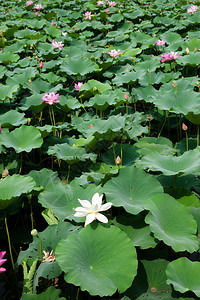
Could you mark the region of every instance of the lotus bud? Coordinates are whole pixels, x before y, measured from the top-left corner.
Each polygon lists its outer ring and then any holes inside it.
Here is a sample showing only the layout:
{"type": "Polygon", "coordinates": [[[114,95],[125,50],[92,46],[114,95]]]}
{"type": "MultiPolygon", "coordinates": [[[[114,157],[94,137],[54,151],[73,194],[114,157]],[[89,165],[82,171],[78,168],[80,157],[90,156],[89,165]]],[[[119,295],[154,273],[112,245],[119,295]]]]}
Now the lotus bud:
{"type": "Polygon", "coordinates": [[[182,129],[185,131],[187,131],[188,127],[183,123],[182,124],[182,129]]]}
{"type": "Polygon", "coordinates": [[[33,236],[37,236],[38,235],[38,231],[35,229],[34,228],[31,232],[32,237],[33,236]]]}
{"type": "Polygon", "coordinates": [[[125,72],[129,72],[129,71],[128,67],[127,67],[125,72]]]}
{"type": "Polygon", "coordinates": [[[177,85],[177,82],[175,81],[174,80],[172,84],[176,89],[177,85]]]}
{"type": "Polygon", "coordinates": [[[43,63],[44,62],[40,61],[39,65],[42,70],[43,67],[43,63]]]}
{"type": "Polygon", "coordinates": [[[119,165],[121,164],[121,159],[118,155],[116,159],[116,164],[119,165]]]}
{"type": "Polygon", "coordinates": [[[32,118],[27,118],[28,124],[29,125],[30,125],[31,119],[32,118]]]}
{"type": "Polygon", "coordinates": [[[195,47],[194,52],[197,52],[197,47],[195,47]]]}
{"type": "Polygon", "coordinates": [[[93,91],[98,91],[98,89],[99,88],[95,87],[94,86],[93,91]]]}
{"type": "Polygon", "coordinates": [[[52,19],[51,25],[54,26],[54,21],[52,19]]]}
{"type": "Polygon", "coordinates": [[[0,134],[2,129],[0,125],[0,127],[0,134]]]}
{"type": "Polygon", "coordinates": [[[147,116],[147,119],[150,120],[152,119],[152,116],[147,116]]]}
{"type": "Polygon", "coordinates": [[[110,12],[109,11],[108,7],[106,10],[106,13],[110,12]]]}
{"type": "Polygon", "coordinates": [[[188,53],[190,52],[188,46],[185,51],[186,51],[186,54],[190,54],[188,53]]]}
{"type": "Polygon", "coordinates": [[[129,99],[129,97],[127,93],[125,93],[124,98],[127,102],[129,99]]]}

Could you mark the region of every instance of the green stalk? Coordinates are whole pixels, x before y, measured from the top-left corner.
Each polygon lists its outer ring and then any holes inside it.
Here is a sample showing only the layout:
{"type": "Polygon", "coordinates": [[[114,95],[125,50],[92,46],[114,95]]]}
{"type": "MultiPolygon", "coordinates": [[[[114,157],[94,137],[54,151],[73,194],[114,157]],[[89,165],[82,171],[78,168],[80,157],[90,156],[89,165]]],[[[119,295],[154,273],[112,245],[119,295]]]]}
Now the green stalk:
{"type": "Polygon", "coordinates": [[[189,150],[188,143],[188,135],[186,130],[186,144],[187,152],[189,150]]]}
{"type": "Polygon", "coordinates": [[[199,146],[199,125],[197,125],[197,146],[199,146]]]}
{"type": "Polygon", "coordinates": [[[165,113],[165,119],[162,126],[160,131],[158,135],[158,139],[159,138],[161,134],[163,129],[166,122],[166,110],[165,113]]]}
{"type": "Polygon", "coordinates": [[[67,185],[68,183],[68,182],[70,174],[70,165],[68,165],[68,173],[66,181],[67,185]]]}
{"type": "Polygon", "coordinates": [[[40,251],[41,263],[43,260],[42,249],[42,245],[41,240],[38,234],[37,236],[37,237],[39,241],[40,247],[40,251]]]}
{"type": "Polygon", "coordinates": [[[113,143],[113,151],[115,164],[117,167],[116,159],[116,155],[114,145],[113,143]]]}
{"type": "Polygon", "coordinates": [[[11,261],[12,266],[13,270],[14,271],[15,271],[14,262],[12,252],[11,244],[9,232],[7,222],[6,212],[5,214],[5,222],[7,237],[8,239],[9,249],[11,261]]]}

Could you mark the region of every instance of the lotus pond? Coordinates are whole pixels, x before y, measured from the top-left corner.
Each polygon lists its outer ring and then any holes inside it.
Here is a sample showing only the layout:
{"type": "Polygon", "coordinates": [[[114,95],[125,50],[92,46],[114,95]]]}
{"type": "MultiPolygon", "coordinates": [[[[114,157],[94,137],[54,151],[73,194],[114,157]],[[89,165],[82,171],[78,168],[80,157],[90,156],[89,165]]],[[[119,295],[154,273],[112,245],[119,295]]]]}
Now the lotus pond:
{"type": "Polygon", "coordinates": [[[0,170],[1,177],[0,184],[0,299],[44,300],[68,299],[72,300],[93,299],[153,300],[158,299],[200,299],[200,200],[200,154],[199,137],[200,115],[200,82],[199,78],[200,52],[200,3],[187,1],[138,0],[132,1],[61,0],[25,1],[4,0],[0,8],[0,170]]]}

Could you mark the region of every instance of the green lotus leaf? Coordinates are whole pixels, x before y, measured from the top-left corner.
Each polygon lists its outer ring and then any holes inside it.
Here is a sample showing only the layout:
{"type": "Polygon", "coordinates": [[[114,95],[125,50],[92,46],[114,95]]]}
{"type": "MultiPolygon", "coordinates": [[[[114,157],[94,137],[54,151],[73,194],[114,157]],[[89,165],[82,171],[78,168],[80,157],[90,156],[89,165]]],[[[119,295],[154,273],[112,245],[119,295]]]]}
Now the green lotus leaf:
{"type": "Polygon", "coordinates": [[[66,78],[64,77],[57,76],[55,73],[51,72],[50,72],[46,74],[42,74],[40,75],[42,79],[46,80],[50,83],[54,83],[56,84],[60,82],[65,82],[66,80],[66,78]]]}
{"type": "Polygon", "coordinates": [[[200,53],[196,52],[198,53],[189,53],[189,54],[184,56],[178,57],[176,61],[178,64],[185,65],[197,66],[199,65],[200,57],[200,53]]]}
{"type": "Polygon", "coordinates": [[[123,52],[123,55],[131,55],[129,56],[135,57],[136,55],[141,53],[143,51],[139,48],[131,48],[123,52]]]}
{"type": "Polygon", "coordinates": [[[28,193],[32,191],[36,184],[34,180],[29,176],[24,176],[17,174],[13,174],[15,175],[5,177],[4,179],[0,181],[0,209],[5,209],[12,203],[14,199],[24,193],[28,193]]]}
{"type": "Polygon", "coordinates": [[[142,160],[137,162],[137,166],[139,166],[143,168],[147,168],[152,171],[159,171],[163,173],[165,175],[174,175],[179,176],[183,174],[190,174],[198,171],[199,170],[200,158],[200,149],[199,147],[195,149],[187,151],[182,155],[178,157],[169,155],[162,155],[156,152],[152,152],[141,158],[141,159],[142,160]]]}
{"type": "MultiPolygon", "coordinates": [[[[26,69],[18,68],[15,69],[15,73],[16,72],[13,76],[8,78],[6,82],[8,84],[13,84],[22,85],[23,87],[27,87],[27,85],[29,85],[31,89],[31,87],[28,81],[30,79],[34,79],[34,78],[37,73],[37,69],[32,67],[27,67],[26,69]]],[[[31,90],[32,92],[32,89],[31,90]]]]}
{"type": "Polygon", "coordinates": [[[42,94],[34,93],[34,94],[22,100],[20,104],[22,104],[21,105],[20,109],[24,111],[28,110],[28,109],[35,112],[39,112],[43,110],[46,105],[46,104],[42,98],[44,96],[43,92],[42,94]]]}
{"type": "Polygon", "coordinates": [[[112,166],[116,165],[116,163],[115,159],[119,156],[121,159],[121,164],[124,166],[129,166],[133,165],[135,161],[139,156],[135,147],[135,145],[123,144],[124,145],[117,144],[117,145],[110,148],[107,152],[102,154],[101,158],[103,162],[104,162],[108,165],[112,165],[112,166]]]}
{"type": "Polygon", "coordinates": [[[112,202],[114,206],[120,207],[121,205],[128,212],[135,215],[139,213],[144,210],[143,206],[146,200],[158,193],[163,193],[163,188],[154,176],[146,173],[142,170],[132,167],[127,167],[122,169],[117,177],[113,178],[104,185],[104,193],[106,194],[106,198],[107,202],[112,202]]]}
{"type": "Polygon", "coordinates": [[[38,171],[34,170],[32,170],[28,175],[31,177],[35,180],[37,186],[41,186],[45,189],[48,184],[52,183],[56,184],[60,182],[60,180],[57,172],[53,172],[53,171],[49,169],[44,168],[38,171]]]}
{"type": "Polygon", "coordinates": [[[91,184],[85,189],[78,184],[75,180],[68,185],[62,182],[49,184],[42,193],[39,194],[39,204],[40,202],[44,208],[50,208],[58,219],[62,220],[67,219],[72,220],[72,219],[78,222],[84,222],[85,218],[74,217],[75,209],[76,207],[80,206],[78,199],[85,200],[91,200],[93,195],[97,192],[102,193],[100,186],[96,187],[95,185],[91,184]]]}
{"type": "Polygon", "coordinates": [[[193,39],[188,40],[183,43],[182,49],[185,50],[187,48],[188,48],[190,52],[194,52],[195,51],[195,47],[198,51],[200,48],[200,39],[196,38],[191,38],[193,39]]]}
{"type": "Polygon", "coordinates": [[[134,68],[137,74],[138,71],[140,74],[145,73],[148,71],[149,72],[155,72],[160,66],[160,60],[158,60],[155,56],[154,58],[150,60],[149,59],[146,61],[142,62],[138,61],[134,68]]]}
{"type": "Polygon", "coordinates": [[[157,138],[153,137],[146,137],[142,138],[137,142],[133,145],[135,146],[140,149],[139,150],[139,151],[142,155],[146,155],[149,153],[153,152],[157,152],[162,155],[172,155],[177,152],[173,149],[173,147],[172,143],[169,139],[162,137],[157,138]]]}
{"type": "Polygon", "coordinates": [[[80,58],[65,58],[62,63],[60,68],[61,72],[67,73],[67,75],[74,75],[78,74],[81,75],[85,75],[96,71],[100,71],[99,66],[95,63],[89,59],[85,59],[82,57],[78,57],[80,58]]]}
{"type": "Polygon", "coordinates": [[[13,62],[17,62],[20,58],[21,57],[17,54],[11,53],[13,52],[7,51],[9,52],[4,52],[0,54],[0,62],[4,64],[8,64],[13,62]]]}
{"type": "Polygon", "coordinates": [[[64,297],[60,298],[59,295],[61,292],[61,290],[54,287],[55,286],[50,286],[46,291],[41,293],[42,294],[22,294],[21,300],[50,300],[48,299],[55,300],[62,300],[66,299],[64,297]]]}
{"type": "Polygon", "coordinates": [[[13,85],[14,84],[10,85],[6,85],[0,84],[0,100],[3,101],[7,98],[12,98],[12,95],[18,91],[19,87],[20,86],[15,84],[13,85]]]}
{"type": "Polygon", "coordinates": [[[199,246],[198,241],[196,236],[197,226],[196,222],[193,217],[189,209],[175,200],[175,199],[167,194],[159,194],[154,196],[144,204],[144,208],[150,211],[146,217],[145,222],[150,225],[151,230],[156,238],[164,241],[164,243],[172,247],[176,251],[187,251],[191,253],[197,250],[199,246]]]}
{"type": "Polygon", "coordinates": [[[56,38],[60,36],[61,35],[61,31],[55,26],[49,26],[51,27],[47,27],[45,28],[45,32],[51,36],[52,38],[56,38]]]}
{"type": "Polygon", "coordinates": [[[124,74],[120,74],[116,75],[116,76],[112,81],[113,84],[117,86],[120,86],[126,83],[126,84],[130,84],[135,83],[138,79],[138,74],[135,72],[127,72],[124,74]]]}
{"type": "Polygon", "coordinates": [[[40,131],[33,126],[27,126],[23,125],[19,128],[18,128],[11,132],[5,133],[0,135],[0,144],[1,144],[8,148],[14,148],[17,154],[23,151],[28,152],[29,152],[33,149],[38,148],[40,148],[43,142],[43,140],[41,137],[40,131]]]}
{"type": "Polygon", "coordinates": [[[85,161],[88,159],[93,160],[91,161],[96,161],[96,159],[97,155],[93,153],[87,153],[85,149],[84,148],[76,147],[72,147],[68,145],[70,144],[65,143],[61,145],[59,144],[53,145],[55,146],[50,146],[47,152],[49,154],[54,155],[58,158],[67,161],[67,163],[71,165],[79,161],[85,161]]]}
{"type": "MultiPolygon", "coordinates": [[[[48,226],[44,231],[40,232],[37,233],[40,238],[42,246],[42,251],[51,251],[55,252],[56,247],[61,239],[65,239],[70,234],[76,233],[80,228],[79,226],[75,226],[67,222],[58,222],[58,224],[48,226]]],[[[18,266],[22,263],[24,258],[37,258],[41,261],[40,250],[40,244],[38,239],[35,235],[33,238],[33,242],[29,244],[29,246],[27,250],[23,251],[20,252],[17,260],[18,266]]]]}
{"type": "Polygon", "coordinates": [[[96,226],[88,226],[80,231],[78,234],[69,236],[66,240],[62,240],[58,245],[56,249],[56,260],[65,273],[65,278],[66,282],[72,283],[77,286],[80,286],[82,291],[87,290],[92,295],[97,295],[101,296],[113,295],[116,291],[118,289],[120,293],[124,292],[131,284],[137,272],[137,259],[135,247],[125,233],[118,228],[114,226],[107,228],[99,224],[96,226]],[[114,273],[113,270],[113,266],[117,266],[114,273]]]}
{"type": "Polygon", "coordinates": [[[108,108],[109,105],[114,105],[115,103],[115,99],[116,98],[112,97],[112,93],[109,90],[109,92],[101,94],[102,95],[96,94],[94,97],[90,98],[89,102],[85,102],[85,106],[87,107],[91,107],[92,105],[95,109],[99,110],[104,111],[108,108]]]}
{"type": "Polygon", "coordinates": [[[7,70],[7,68],[3,66],[0,66],[0,79],[3,78],[3,77],[7,70]]]}
{"type": "Polygon", "coordinates": [[[63,95],[59,96],[59,98],[60,101],[59,106],[61,106],[63,111],[68,112],[68,111],[77,109],[83,106],[82,105],[76,98],[75,98],[69,95],[70,96],[66,96],[63,95]]]}
{"type": "Polygon", "coordinates": [[[187,291],[192,291],[198,296],[196,297],[200,297],[200,279],[199,275],[200,271],[200,263],[199,261],[193,262],[189,260],[185,257],[182,257],[169,263],[166,270],[167,278],[167,283],[169,284],[173,284],[174,289],[183,293],[187,291]]]}
{"type": "Polygon", "coordinates": [[[88,91],[94,95],[98,93],[102,93],[108,90],[112,89],[112,87],[107,83],[104,84],[96,80],[92,79],[93,80],[90,80],[86,83],[81,86],[81,91],[88,91]]]}
{"type": "Polygon", "coordinates": [[[0,116],[0,123],[2,127],[6,127],[11,128],[14,126],[17,126],[28,123],[27,122],[27,119],[23,116],[25,115],[24,113],[20,113],[15,110],[11,110],[1,115],[0,116]]]}

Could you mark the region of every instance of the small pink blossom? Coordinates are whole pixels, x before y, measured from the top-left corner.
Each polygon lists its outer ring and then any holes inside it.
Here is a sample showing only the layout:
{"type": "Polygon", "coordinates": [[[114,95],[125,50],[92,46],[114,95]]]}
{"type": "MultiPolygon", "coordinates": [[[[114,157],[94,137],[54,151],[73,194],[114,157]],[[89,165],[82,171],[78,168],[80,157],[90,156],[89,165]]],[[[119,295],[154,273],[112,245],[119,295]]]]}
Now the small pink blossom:
{"type": "Polygon", "coordinates": [[[93,15],[94,17],[94,14],[90,14],[92,13],[88,11],[84,14],[85,20],[89,19],[90,20],[93,15]]]}
{"type": "Polygon", "coordinates": [[[45,93],[44,97],[40,98],[42,99],[47,103],[50,105],[53,105],[54,103],[58,103],[61,101],[59,100],[58,99],[59,94],[55,94],[55,92],[51,92],[48,94],[49,93],[45,93]]]}
{"type": "Polygon", "coordinates": [[[54,26],[54,21],[52,19],[51,25],[54,26]]]}
{"type": "Polygon", "coordinates": [[[35,12],[35,15],[38,16],[38,12],[35,12]]]}
{"type": "Polygon", "coordinates": [[[109,3],[108,1],[109,7],[115,7],[117,3],[114,1],[110,1],[109,3]]]}
{"type": "Polygon", "coordinates": [[[111,57],[114,57],[119,56],[122,52],[122,50],[121,52],[119,48],[118,51],[116,49],[112,49],[109,53],[111,57]]]}
{"type": "Polygon", "coordinates": [[[125,72],[129,72],[128,66],[125,71],[125,72]]]}
{"type": "Polygon", "coordinates": [[[2,129],[0,125],[0,127],[0,134],[2,129]]]}
{"type": "Polygon", "coordinates": [[[121,160],[120,156],[117,156],[116,160],[116,164],[119,165],[121,164],[121,160]]]}
{"type": "Polygon", "coordinates": [[[166,41],[164,40],[158,40],[156,43],[157,46],[161,46],[165,45],[166,41]]]}
{"type": "Polygon", "coordinates": [[[171,52],[163,54],[165,55],[160,55],[162,59],[161,58],[161,62],[169,61],[173,59],[177,59],[176,58],[181,56],[179,55],[177,50],[177,52],[176,52],[171,51],[171,52]]]}
{"type": "Polygon", "coordinates": [[[44,62],[40,61],[39,65],[42,70],[43,67],[43,63],[44,62]]]}
{"type": "Polygon", "coordinates": [[[127,93],[125,93],[124,98],[127,102],[129,99],[129,97],[127,93]]]}
{"type": "Polygon", "coordinates": [[[194,52],[197,52],[197,47],[195,47],[194,52]]]}
{"type": "Polygon", "coordinates": [[[182,123],[182,129],[185,131],[187,131],[188,128],[186,124],[182,123]]]}
{"type": "Polygon", "coordinates": [[[36,4],[34,7],[34,9],[43,9],[44,7],[43,8],[42,4],[36,4]]]}
{"type": "Polygon", "coordinates": [[[106,13],[110,12],[109,11],[108,7],[106,10],[106,13]]]}
{"type": "Polygon", "coordinates": [[[75,83],[74,91],[76,91],[80,92],[81,87],[83,84],[83,82],[78,82],[78,84],[75,83]]]}
{"type": "Polygon", "coordinates": [[[192,13],[192,14],[198,10],[198,6],[196,5],[192,5],[191,7],[187,9],[187,13],[190,14],[188,13],[192,13]]]}
{"type": "Polygon", "coordinates": [[[33,1],[29,0],[31,1],[27,1],[26,4],[28,6],[33,4],[33,1]]]}
{"type": "MultiPolygon", "coordinates": [[[[1,251],[0,254],[0,266],[7,261],[7,259],[3,259],[3,258],[6,253],[6,251],[1,251]]],[[[0,268],[0,273],[2,273],[6,271],[6,269],[1,267],[0,268]]]]}
{"type": "Polygon", "coordinates": [[[98,7],[100,5],[104,5],[104,1],[98,1],[97,3],[98,7]]]}
{"type": "Polygon", "coordinates": [[[56,42],[54,39],[52,42],[52,48],[57,49],[55,48],[59,48],[61,50],[64,45],[63,43],[62,45],[62,41],[56,42]]]}

